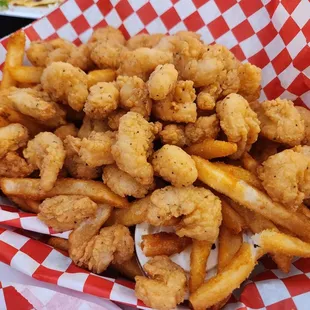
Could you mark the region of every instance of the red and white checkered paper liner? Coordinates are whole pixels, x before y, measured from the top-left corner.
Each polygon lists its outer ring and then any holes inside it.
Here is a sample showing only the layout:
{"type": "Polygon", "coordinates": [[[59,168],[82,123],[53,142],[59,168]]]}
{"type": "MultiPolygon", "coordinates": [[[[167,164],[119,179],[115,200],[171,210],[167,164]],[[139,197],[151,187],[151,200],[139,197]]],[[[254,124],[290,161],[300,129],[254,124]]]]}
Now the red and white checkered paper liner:
{"type": "MultiPolygon", "coordinates": [[[[262,68],[262,86],[261,99],[281,97],[294,100],[296,104],[310,106],[310,23],[309,18],[310,4],[307,0],[153,0],[69,0],[52,13],[25,28],[28,42],[40,39],[48,40],[60,36],[78,44],[87,41],[94,29],[108,25],[120,28],[127,38],[140,33],[154,33],[158,32],[172,34],[181,30],[189,30],[199,32],[206,43],[219,43],[229,47],[241,61],[248,61],[262,68]]],[[[144,305],[134,297],[134,284],[123,280],[100,277],[75,266],[66,254],[56,250],[30,237],[26,231],[12,231],[2,227],[0,231],[0,260],[17,269],[37,279],[91,294],[139,307],[144,305]]],[[[284,275],[267,261],[266,271],[247,282],[242,291],[239,301],[233,300],[228,304],[227,309],[310,309],[310,260],[300,259],[293,264],[291,274],[284,275]]],[[[56,234],[31,214],[18,212],[7,205],[1,205],[0,214],[0,223],[14,227],[47,234],[60,236],[66,238],[69,233],[56,234]]],[[[0,78],[5,58],[7,38],[0,40],[0,78]]]]}

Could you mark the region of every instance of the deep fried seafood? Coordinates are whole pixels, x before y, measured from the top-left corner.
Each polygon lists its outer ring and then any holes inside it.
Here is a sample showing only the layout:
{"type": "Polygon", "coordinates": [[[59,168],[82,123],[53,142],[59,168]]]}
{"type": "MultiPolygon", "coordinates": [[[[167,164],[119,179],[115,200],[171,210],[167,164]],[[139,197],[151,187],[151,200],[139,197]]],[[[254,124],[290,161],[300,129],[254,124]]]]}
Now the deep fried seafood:
{"type": "Polygon", "coordinates": [[[150,185],[153,181],[153,167],[146,161],[152,147],[152,143],[157,133],[157,127],[152,123],[147,122],[142,116],[143,115],[133,112],[129,112],[122,117],[121,118],[116,142],[112,147],[112,154],[118,167],[129,174],[140,183],[144,185],[150,185]]]}
{"type": "Polygon", "coordinates": [[[91,133],[94,132],[105,132],[109,130],[109,128],[105,121],[93,119],[87,116],[85,116],[83,120],[83,123],[78,133],[78,137],[82,139],[83,138],[88,138],[91,133]]]}
{"type": "Polygon", "coordinates": [[[121,31],[115,28],[110,26],[106,26],[106,27],[97,29],[92,33],[91,37],[88,42],[89,45],[99,42],[104,42],[110,45],[117,44],[119,44],[124,45],[126,41],[121,31]]]}
{"type": "Polygon", "coordinates": [[[10,151],[14,151],[21,147],[25,146],[28,140],[28,132],[27,128],[20,124],[10,124],[8,125],[0,128],[0,158],[4,157],[6,153],[10,151]]]}
{"type": "Polygon", "coordinates": [[[26,52],[27,56],[27,57],[31,63],[35,66],[40,67],[45,67],[46,63],[46,61],[48,58],[49,53],[52,51],[52,46],[48,42],[40,41],[34,41],[30,43],[30,46],[26,52]]]}
{"type": "Polygon", "coordinates": [[[166,188],[155,190],[150,197],[150,203],[147,210],[147,222],[155,226],[160,226],[166,221],[174,217],[178,217],[183,216],[176,228],[176,234],[181,237],[185,236],[199,240],[204,240],[213,243],[217,238],[219,231],[219,227],[222,221],[221,208],[221,200],[213,194],[207,189],[190,186],[189,187],[177,188],[170,186],[164,187],[166,188]]]}
{"type": "Polygon", "coordinates": [[[210,85],[203,88],[199,93],[197,97],[197,105],[199,109],[204,110],[213,110],[215,106],[216,102],[216,100],[219,96],[221,92],[218,81],[210,85]]]}
{"type": "Polygon", "coordinates": [[[127,173],[121,170],[115,165],[108,165],[103,168],[103,173],[102,177],[105,184],[115,193],[122,197],[128,196],[132,196],[136,198],[142,198],[147,195],[148,191],[154,188],[156,184],[152,183],[151,185],[143,185],[139,183],[131,176],[127,173]]]}
{"type": "Polygon", "coordinates": [[[70,64],[83,70],[83,71],[87,71],[93,69],[94,65],[94,64],[90,57],[90,53],[91,51],[89,46],[85,44],[81,44],[81,45],[77,47],[75,45],[74,47],[71,51],[70,55],[66,62],[70,63],[70,64]]]}
{"type": "Polygon", "coordinates": [[[192,81],[186,80],[178,80],[174,89],[173,96],[173,100],[177,102],[178,103],[183,103],[194,102],[195,98],[196,100],[196,95],[194,85],[193,87],[194,83],[192,81]]]}
{"type": "Polygon", "coordinates": [[[229,142],[235,142],[238,146],[238,150],[231,157],[235,159],[240,158],[245,151],[249,151],[253,143],[257,140],[260,129],[260,123],[255,112],[251,109],[248,103],[244,98],[239,95],[235,94],[230,94],[220,102],[217,103],[216,111],[218,116],[220,120],[220,125],[222,129],[227,136],[229,142]]]}
{"type": "Polygon", "coordinates": [[[163,65],[158,65],[155,69],[151,74],[147,83],[150,98],[157,100],[161,100],[165,98],[175,87],[177,80],[178,76],[178,72],[175,68],[173,64],[165,64],[163,65]]]}
{"type": "Polygon", "coordinates": [[[128,51],[124,50],[120,56],[120,66],[118,70],[118,75],[137,76],[146,81],[151,73],[157,66],[161,64],[172,63],[173,61],[173,57],[172,53],[164,51],[154,49],[146,48],[139,48],[132,51],[128,51]]]}
{"type": "Polygon", "coordinates": [[[169,182],[176,187],[181,187],[188,186],[194,183],[197,178],[198,174],[195,164],[190,155],[189,155],[178,146],[166,144],[160,149],[154,153],[153,157],[152,162],[154,173],[159,175],[165,180],[169,182]]]}
{"type": "Polygon", "coordinates": [[[304,138],[301,142],[302,145],[310,145],[310,111],[306,108],[299,106],[294,107],[297,109],[300,115],[302,120],[304,121],[305,129],[305,134],[304,138]]]}
{"type": "Polygon", "coordinates": [[[89,118],[98,119],[104,119],[113,111],[117,109],[119,101],[119,92],[113,83],[100,82],[90,88],[90,92],[88,96],[85,104],[84,111],[89,118]]]}
{"type": "Polygon", "coordinates": [[[188,144],[188,141],[186,136],[185,135],[185,127],[182,125],[172,124],[170,124],[165,126],[161,132],[159,133],[161,141],[164,144],[168,144],[175,145],[181,147],[183,147],[188,144]]]}
{"type": "Polygon", "coordinates": [[[58,137],[63,141],[64,141],[66,137],[70,135],[71,136],[76,137],[78,134],[78,130],[73,123],[69,123],[69,124],[64,125],[57,128],[54,132],[54,134],[58,137]]]}
{"type": "Polygon", "coordinates": [[[258,168],[258,175],[262,182],[262,184],[269,195],[274,201],[279,202],[294,210],[302,203],[304,199],[309,197],[310,193],[310,188],[309,184],[310,176],[310,157],[293,150],[286,150],[269,157],[266,161],[262,163],[262,166],[258,168]]]}
{"type": "Polygon", "coordinates": [[[41,79],[42,87],[50,96],[54,101],[59,101],[70,106],[70,107],[76,111],[81,111],[88,95],[87,79],[87,75],[81,70],[75,67],[70,64],[61,62],[54,62],[46,68],[43,72],[41,79]]]}
{"type": "Polygon", "coordinates": [[[66,154],[64,148],[62,141],[54,134],[50,132],[42,132],[36,135],[34,139],[29,141],[25,150],[24,148],[23,154],[29,163],[40,170],[40,175],[41,179],[40,184],[40,188],[44,191],[48,191],[52,189],[55,182],[56,182],[57,178],[59,172],[63,166],[66,154]]]}
{"type": "Polygon", "coordinates": [[[126,110],[134,112],[139,113],[144,117],[148,119],[151,113],[152,101],[149,96],[146,84],[142,79],[136,76],[131,77],[125,76],[118,76],[117,81],[117,85],[120,91],[120,106],[126,110]]]}
{"type": "Polygon", "coordinates": [[[95,216],[97,209],[97,204],[89,198],[84,196],[72,195],[70,196],[60,195],[52,198],[48,198],[43,201],[40,205],[40,211],[38,215],[38,218],[50,227],[51,227],[56,231],[65,231],[73,229],[79,225],[84,219],[89,218],[95,216]]]}
{"type": "Polygon", "coordinates": [[[15,152],[9,152],[1,159],[0,160],[0,176],[3,177],[18,178],[22,177],[26,177],[32,173],[34,169],[34,168],[25,161],[25,159],[20,156],[15,152]]]}
{"type": "Polygon", "coordinates": [[[144,34],[139,34],[132,37],[126,42],[126,47],[130,50],[135,50],[135,49],[143,47],[152,48],[158,44],[158,43],[164,35],[164,34],[157,33],[159,34],[146,34],[142,33],[144,34]]]}
{"type": "Polygon", "coordinates": [[[128,112],[121,109],[117,109],[119,110],[113,111],[113,112],[109,114],[108,119],[108,125],[111,130],[116,131],[117,131],[119,126],[120,118],[128,112]]]}
{"type": "Polygon", "coordinates": [[[135,291],[136,296],[144,302],[148,306],[155,309],[166,310],[173,309],[184,300],[187,284],[187,280],[185,271],[181,267],[174,263],[166,256],[156,256],[149,260],[143,267],[149,278],[141,276],[136,276],[135,279],[136,282],[135,291]]]}
{"type": "Polygon", "coordinates": [[[201,142],[202,141],[206,139],[216,139],[217,136],[220,130],[219,121],[216,115],[214,114],[215,115],[207,116],[202,116],[198,118],[196,122],[191,124],[187,124],[185,127],[185,135],[187,139],[188,142],[192,144],[201,142]]]}
{"type": "Polygon", "coordinates": [[[293,146],[300,144],[304,138],[305,132],[305,126],[300,114],[294,106],[293,102],[289,100],[283,99],[278,98],[278,99],[267,101],[262,102],[264,103],[252,102],[251,107],[257,114],[259,120],[261,124],[261,135],[273,141],[293,146]]]}

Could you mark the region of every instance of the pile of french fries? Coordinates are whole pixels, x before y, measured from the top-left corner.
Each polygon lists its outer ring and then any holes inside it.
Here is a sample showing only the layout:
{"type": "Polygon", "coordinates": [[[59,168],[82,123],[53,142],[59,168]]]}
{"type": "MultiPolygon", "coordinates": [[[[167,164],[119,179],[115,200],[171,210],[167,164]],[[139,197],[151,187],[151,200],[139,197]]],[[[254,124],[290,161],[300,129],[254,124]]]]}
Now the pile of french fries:
{"type": "MultiPolygon", "coordinates": [[[[189,301],[194,309],[205,309],[210,307],[214,310],[223,307],[232,293],[250,274],[260,257],[268,253],[282,272],[289,272],[293,256],[310,257],[310,212],[306,206],[302,206],[294,212],[275,202],[266,193],[256,173],[259,163],[247,152],[241,159],[242,168],[233,162],[223,159],[237,151],[237,145],[231,142],[212,140],[206,140],[188,147],[184,150],[192,156],[198,171],[198,180],[196,184],[210,189],[221,199],[223,220],[220,228],[218,256],[217,275],[206,281],[206,266],[213,244],[204,241],[178,236],[174,233],[162,232],[143,236],[141,246],[146,257],[162,255],[170,256],[181,252],[190,245],[192,246],[190,261],[189,288],[190,294],[189,301]],[[248,239],[243,238],[248,235],[248,239]]],[[[106,204],[114,208],[104,225],[120,224],[130,227],[145,222],[147,210],[147,204],[140,200],[129,203],[127,199],[120,197],[100,181],[59,178],[49,192],[39,191],[39,178],[1,178],[0,183],[1,191],[24,211],[38,213],[41,200],[59,195],[80,195],[88,197],[98,204],[106,204]]],[[[44,68],[23,66],[25,39],[23,32],[17,32],[10,37],[7,47],[7,53],[0,90],[4,91],[12,86],[21,87],[31,87],[39,83],[44,68]]],[[[26,126],[32,136],[48,129],[33,119],[15,110],[3,100],[0,106],[0,126],[4,127],[11,123],[19,123],[26,126]]],[[[133,280],[135,276],[143,274],[135,257],[123,264],[114,264],[111,266],[133,280]]],[[[100,81],[115,81],[115,71],[110,69],[92,71],[88,73],[88,86],[90,87],[100,81]]],[[[68,240],[51,237],[47,244],[64,251],[68,251],[68,240]]],[[[171,227],[176,224],[176,218],[164,224],[171,227]]]]}

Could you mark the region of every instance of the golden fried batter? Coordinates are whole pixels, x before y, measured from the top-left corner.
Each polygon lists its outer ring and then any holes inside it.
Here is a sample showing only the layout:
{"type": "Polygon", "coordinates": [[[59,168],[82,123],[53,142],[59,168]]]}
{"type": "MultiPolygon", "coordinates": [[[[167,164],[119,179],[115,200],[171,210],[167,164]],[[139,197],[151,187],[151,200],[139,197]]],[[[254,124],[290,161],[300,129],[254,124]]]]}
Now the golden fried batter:
{"type": "Polygon", "coordinates": [[[161,132],[159,133],[161,141],[164,144],[168,144],[175,145],[181,147],[183,147],[188,144],[188,141],[186,136],[185,135],[185,129],[184,125],[170,124],[165,126],[161,132]]]}
{"type": "Polygon", "coordinates": [[[144,34],[139,34],[132,37],[126,42],[126,47],[130,50],[135,50],[135,49],[143,47],[152,48],[157,45],[161,38],[165,36],[164,34],[159,34],[161,33],[155,34],[146,34],[142,33],[144,34]]]}
{"type": "Polygon", "coordinates": [[[99,120],[93,119],[87,116],[86,115],[83,119],[83,123],[79,130],[78,135],[79,138],[88,138],[91,133],[94,132],[105,132],[109,130],[109,128],[105,120],[99,120]]]}
{"type": "Polygon", "coordinates": [[[34,167],[26,162],[25,159],[20,156],[15,152],[9,152],[1,159],[0,160],[0,176],[2,177],[19,178],[26,177],[32,173],[34,169],[34,167]]]}
{"type": "Polygon", "coordinates": [[[73,123],[69,123],[69,124],[64,125],[57,128],[54,132],[54,134],[58,137],[63,141],[67,138],[66,137],[70,135],[70,136],[77,137],[78,133],[78,130],[73,123]]]}
{"type": "Polygon", "coordinates": [[[305,134],[304,138],[301,142],[302,145],[310,145],[310,111],[306,108],[299,106],[294,107],[297,109],[300,115],[302,120],[304,121],[305,129],[305,134]]]}
{"type": "Polygon", "coordinates": [[[117,109],[119,110],[113,111],[113,112],[109,114],[108,119],[108,125],[111,130],[116,131],[118,130],[119,126],[120,118],[128,112],[121,109],[117,109]]]}

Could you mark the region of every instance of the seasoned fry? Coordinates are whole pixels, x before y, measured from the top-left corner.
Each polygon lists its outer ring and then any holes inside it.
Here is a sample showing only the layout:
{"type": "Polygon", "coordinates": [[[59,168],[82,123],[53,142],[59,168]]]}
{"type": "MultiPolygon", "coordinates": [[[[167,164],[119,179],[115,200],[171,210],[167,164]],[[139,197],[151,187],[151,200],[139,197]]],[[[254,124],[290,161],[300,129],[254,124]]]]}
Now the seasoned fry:
{"type": "Polygon", "coordinates": [[[228,156],[236,152],[237,150],[237,145],[234,143],[216,140],[206,140],[202,142],[197,144],[194,144],[185,149],[186,152],[192,155],[195,155],[200,156],[205,159],[210,159],[228,156]]]}
{"type": "Polygon", "coordinates": [[[135,276],[143,276],[143,273],[135,255],[129,260],[122,263],[123,264],[112,263],[112,268],[117,270],[118,271],[122,274],[129,278],[129,279],[134,280],[135,276]]]}
{"type": "Polygon", "coordinates": [[[225,198],[221,198],[222,205],[222,209],[223,225],[227,228],[231,230],[234,234],[238,234],[239,233],[247,226],[244,220],[229,204],[225,198]]]}
{"type": "Polygon", "coordinates": [[[253,174],[251,172],[240,167],[219,162],[215,162],[217,163],[212,163],[222,170],[228,173],[233,175],[233,176],[246,182],[250,185],[255,187],[263,191],[263,187],[259,179],[253,174]]]}
{"type": "Polygon", "coordinates": [[[6,195],[15,196],[26,199],[29,198],[35,200],[40,200],[60,195],[79,195],[86,196],[98,203],[106,203],[112,206],[122,208],[128,207],[128,201],[125,199],[115,194],[107,187],[103,183],[90,180],[86,180],[70,179],[71,178],[57,180],[52,190],[45,192],[39,190],[40,179],[18,178],[2,178],[0,182],[1,189],[6,195]]]}
{"type": "Polygon", "coordinates": [[[151,257],[159,255],[164,255],[169,256],[181,252],[191,243],[191,239],[186,237],[179,237],[174,233],[160,232],[159,233],[144,235],[142,236],[142,240],[141,247],[146,257],[151,257]]]}
{"type": "Polygon", "coordinates": [[[22,83],[39,84],[40,82],[41,76],[44,69],[44,68],[39,67],[23,66],[14,66],[16,67],[11,67],[10,66],[9,71],[14,80],[18,82],[18,83],[22,83]]]}
{"type": "Polygon", "coordinates": [[[297,210],[297,211],[301,213],[307,217],[310,218],[310,211],[308,207],[306,205],[302,204],[301,204],[297,210]]]}
{"type": "Polygon", "coordinates": [[[271,220],[276,224],[280,225],[288,229],[306,241],[310,241],[310,220],[302,214],[292,212],[280,204],[273,202],[267,195],[243,181],[222,170],[218,167],[208,161],[196,156],[192,156],[195,161],[198,172],[198,179],[219,192],[224,194],[240,204],[262,215],[271,220]]]}
{"type": "Polygon", "coordinates": [[[189,300],[194,309],[205,309],[221,301],[227,297],[234,289],[238,288],[243,281],[249,276],[251,272],[254,268],[256,264],[256,258],[253,252],[252,246],[246,243],[244,243],[233,259],[230,262],[224,269],[223,271],[219,273],[201,286],[190,296],[189,300]]]}
{"type": "Polygon", "coordinates": [[[254,175],[257,176],[257,169],[259,165],[259,163],[248,153],[244,153],[242,157],[241,158],[241,162],[243,167],[254,175]]]}
{"type": "Polygon", "coordinates": [[[229,229],[223,225],[222,225],[220,229],[219,240],[218,264],[217,269],[218,267],[218,272],[222,272],[239,250],[242,244],[242,233],[236,234],[235,234],[229,229]]]}
{"type": "Polygon", "coordinates": [[[37,213],[39,212],[39,206],[40,202],[34,201],[12,196],[8,197],[21,209],[26,212],[37,213]]]}
{"type": "Polygon", "coordinates": [[[87,76],[88,84],[88,88],[100,82],[111,82],[115,80],[116,78],[116,73],[114,70],[110,69],[103,69],[101,70],[94,70],[89,72],[87,76]]]}
{"type": "Polygon", "coordinates": [[[65,239],[57,237],[50,237],[46,243],[53,247],[60,250],[65,251],[67,252],[69,248],[69,243],[67,239],[65,239]]]}
{"type": "Polygon", "coordinates": [[[21,66],[23,61],[24,54],[25,48],[25,44],[26,40],[25,35],[23,31],[18,31],[10,36],[7,46],[7,51],[3,72],[2,83],[1,81],[0,89],[5,89],[16,85],[17,82],[14,80],[10,73],[9,69],[10,67],[21,66]]]}
{"type": "Polygon", "coordinates": [[[212,244],[206,241],[202,241],[196,240],[194,238],[193,242],[192,249],[190,257],[190,270],[189,287],[190,293],[192,293],[196,291],[204,282],[206,274],[206,271],[207,261],[211,251],[212,244]]]}

